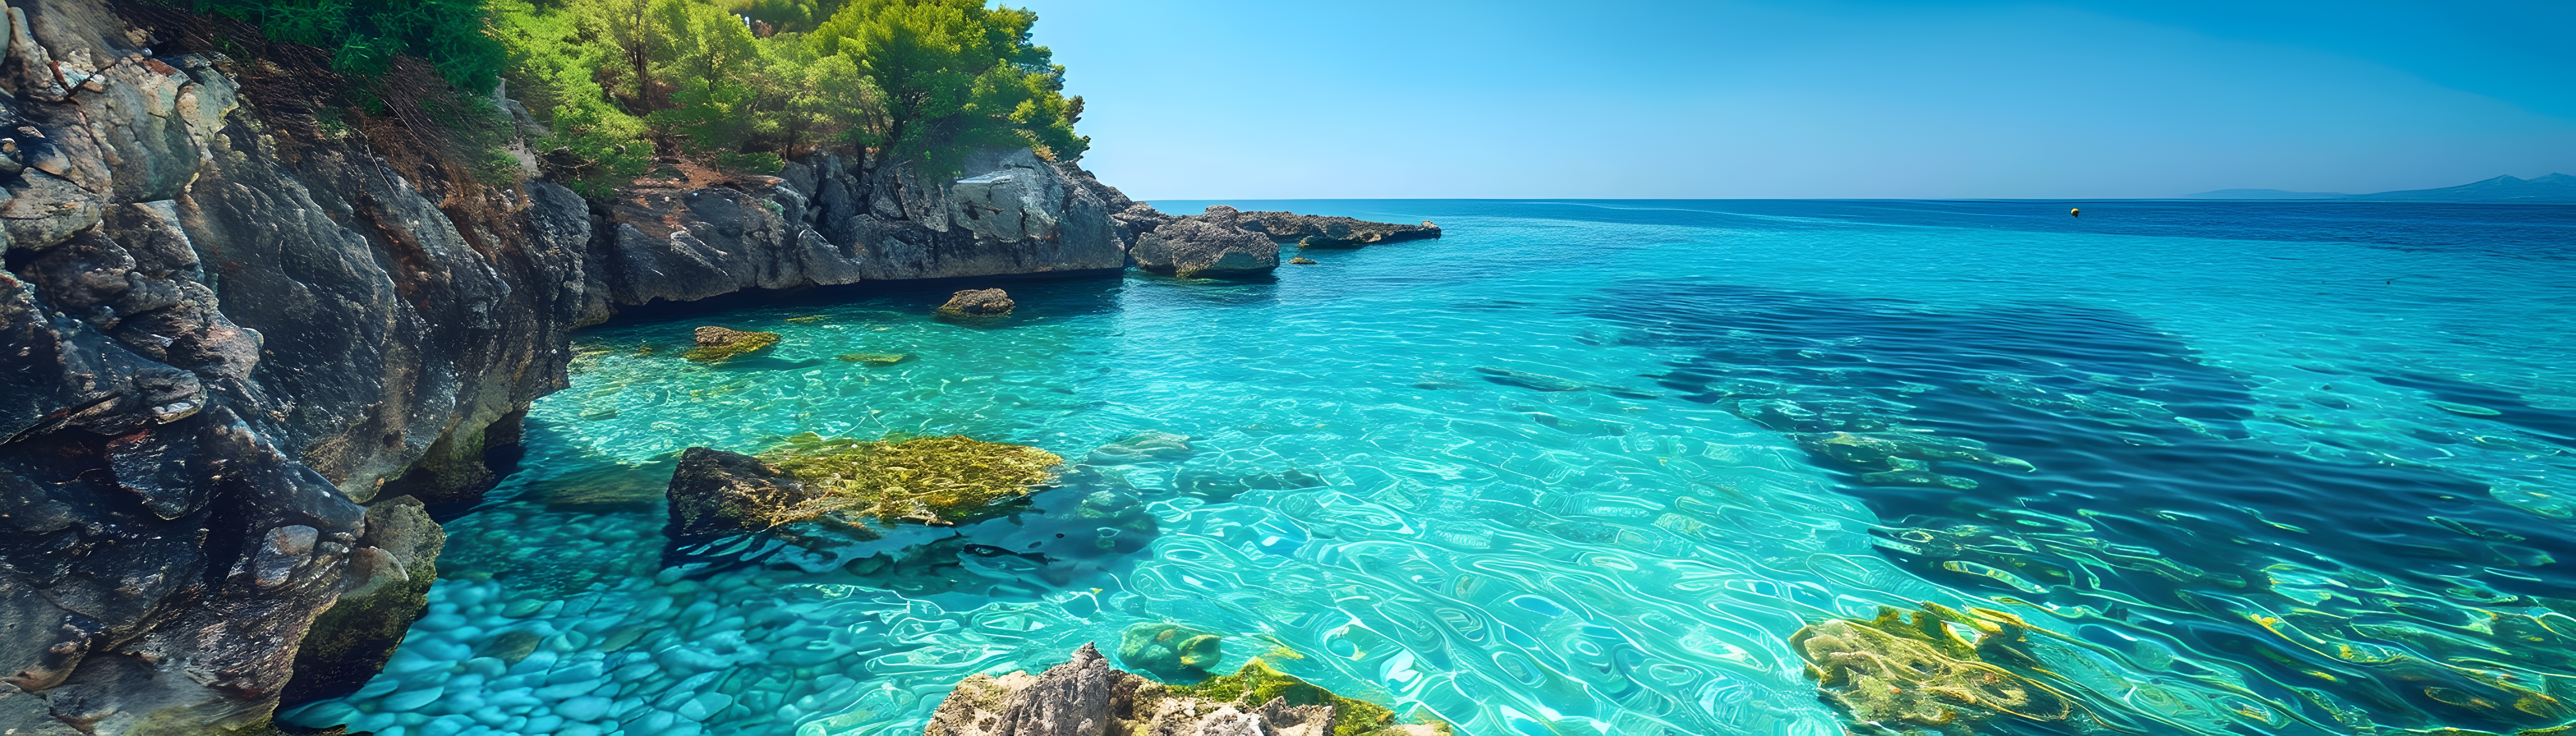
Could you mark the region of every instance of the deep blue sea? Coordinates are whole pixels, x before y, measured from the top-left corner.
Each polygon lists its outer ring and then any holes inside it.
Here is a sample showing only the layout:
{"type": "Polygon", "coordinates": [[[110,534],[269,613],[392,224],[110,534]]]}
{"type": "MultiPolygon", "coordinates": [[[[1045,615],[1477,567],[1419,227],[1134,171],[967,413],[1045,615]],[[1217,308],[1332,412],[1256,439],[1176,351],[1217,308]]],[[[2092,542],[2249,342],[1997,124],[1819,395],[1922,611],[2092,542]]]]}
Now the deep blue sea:
{"type": "Polygon", "coordinates": [[[430,607],[386,672],[356,696],[292,711],[289,720],[406,736],[511,733],[601,736],[916,734],[956,679],[1054,665],[1084,641],[1111,649],[1129,625],[1166,621],[1226,634],[1224,671],[1256,656],[1329,688],[1477,734],[1839,734],[1854,716],[1819,690],[1791,637],[1810,624],[1937,606],[2025,624],[2015,666],[2072,704],[2064,718],[2000,717],[1955,725],[1978,733],[2383,734],[2446,727],[2510,734],[2576,718],[2576,207],[2131,201],[1225,201],[1226,205],[1443,225],[1444,239],[1324,252],[1250,284],[1155,277],[999,282],[1020,305],[1005,323],[968,326],[931,318],[949,290],[864,284],[623,319],[579,334],[572,385],[531,410],[524,468],[454,522],[430,607]],[[750,565],[664,564],[662,496],[675,452],[691,445],[750,452],[807,431],[833,436],[955,434],[1045,447],[1073,465],[1019,517],[959,528],[907,527],[859,548],[749,548],[750,565]],[[772,353],[708,367],[676,356],[700,324],[783,333],[772,353]],[[1164,458],[1093,450],[1146,431],[1188,435],[1193,454],[1164,458]],[[1098,509],[1152,515],[1151,531],[1093,529],[1098,509]],[[912,355],[889,367],[835,360],[854,351],[912,355]]]}

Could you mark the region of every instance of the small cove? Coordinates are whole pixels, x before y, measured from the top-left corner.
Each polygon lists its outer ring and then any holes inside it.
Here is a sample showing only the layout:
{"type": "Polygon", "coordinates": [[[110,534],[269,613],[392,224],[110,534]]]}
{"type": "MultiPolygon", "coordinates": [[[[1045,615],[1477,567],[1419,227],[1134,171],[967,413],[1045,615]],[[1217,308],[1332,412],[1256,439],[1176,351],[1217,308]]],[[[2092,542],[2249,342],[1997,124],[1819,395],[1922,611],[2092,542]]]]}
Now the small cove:
{"type": "MultiPolygon", "coordinates": [[[[1260,283],[1181,281],[1149,275],[1005,284],[1020,307],[1007,322],[968,327],[931,317],[944,294],[907,288],[619,321],[578,335],[572,385],[531,409],[523,468],[453,522],[431,608],[383,674],[357,695],[290,713],[297,723],[410,734],[914,734],[959,677],[1048,666],[1135,623],[1170,621],[1227,634],[1223,671],[1256,656],[1338,692],[1454,723],[1461,733],[1840,733],[1843,716],[1819,697],[1788,637],[1815,621],[1934,604],[2006,610],[2057,636],[2037,649],[2099,721],[2147,732],[2355,733],[2367,727],[2519,729],[2576,721],[2576,625],[2567,426],[2576,426],[2574,220],[2561,207],[2089,202],[2079,224],[2057,203],[1368,201],[1228,204],[1444,225],[1445,239],[1321,253],[1260,283]],[[956,533],[1017,544],[1023,529],[901,530],[873,548],[727,568],[665,567],[660,536],[670,455],[692,445],[749,452],[809,430],[828,436],[949,434],[1034,445],[1082,464],[1096,448],[1148,430],[1191,436],[1192,455],[1087,465],[1034,501],[1049,520],[1094,497],[1152,515],[1155,535],[1137,551],[952,556],[916,566],[851,560],[956,533]],[[1819,434],[1877,425],[1977,445],[2030,466],[1935,462],[1926,484],[1882,485],[1810,451],[1819,434]],[[701,324],[781,333],[778,349],[710,367],[677,357],[701,324]],[[836,359],[850,352],[909,354],[890,366],[836,359]]],[[[2065,724],[2000,722],[1994,731],[2056,732],[2065,724]]]]}

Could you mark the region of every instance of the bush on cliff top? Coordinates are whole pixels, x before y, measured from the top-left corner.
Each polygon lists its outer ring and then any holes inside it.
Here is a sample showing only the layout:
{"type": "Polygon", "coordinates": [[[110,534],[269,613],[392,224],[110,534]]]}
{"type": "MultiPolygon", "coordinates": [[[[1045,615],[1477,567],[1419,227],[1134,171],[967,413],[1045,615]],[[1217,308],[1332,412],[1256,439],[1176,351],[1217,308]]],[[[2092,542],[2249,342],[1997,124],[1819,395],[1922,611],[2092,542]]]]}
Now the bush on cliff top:
{"type": "Polygon", "coordinates": [[[194,12],[223,16],[255,24],[269,40],[309,45],[330,52],[334,69],[345,74],[380,77],[389,71],[396,55],[407,55],[424,59],[436,66],[448,83],[476,94],[491,92],[509,58],[500,45],[485,32],[486,0],[192,0],[162,0],[166,5],[191,7],[194,12]]]}

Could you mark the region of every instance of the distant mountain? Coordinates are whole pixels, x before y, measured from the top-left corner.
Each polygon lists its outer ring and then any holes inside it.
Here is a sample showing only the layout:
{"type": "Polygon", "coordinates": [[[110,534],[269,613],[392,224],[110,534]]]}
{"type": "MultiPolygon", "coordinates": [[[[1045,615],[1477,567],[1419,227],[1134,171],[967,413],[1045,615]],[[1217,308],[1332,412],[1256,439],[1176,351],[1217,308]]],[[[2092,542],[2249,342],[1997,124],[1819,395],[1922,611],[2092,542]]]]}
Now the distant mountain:
{"type": "Polygon", "coordinates": [[[2459,186],[2435,189],[2407,190],[2354,195],[2327,193],[2294,192],[2264,189],[2229,189],[2186,195],[2187,199],[2261,200],[2325,200],[2369,202],[2483,203],[2538,204],[2576,204],[2576,177],[2559,172],[2526,180],[2507,175],[2459,186]]]}
{"type": "Polygon", "coordinates": [[[2460,186],[2436,189],[2394,191],[2348,197],[2352,201],[2487,203],[2535,203],[2576,204],[2576,177],[2560,172],[2526,180],[2507,175],[2460,186]]]}
{"type": "Polygon", "coordinates": [[[2185,199],[2262,200],[2296,200],[2337,199],[2352,196],[2344,193],[2304,192],[2296,192],[2272,189],[2225,189],[2186,195],[2185,199]]]}

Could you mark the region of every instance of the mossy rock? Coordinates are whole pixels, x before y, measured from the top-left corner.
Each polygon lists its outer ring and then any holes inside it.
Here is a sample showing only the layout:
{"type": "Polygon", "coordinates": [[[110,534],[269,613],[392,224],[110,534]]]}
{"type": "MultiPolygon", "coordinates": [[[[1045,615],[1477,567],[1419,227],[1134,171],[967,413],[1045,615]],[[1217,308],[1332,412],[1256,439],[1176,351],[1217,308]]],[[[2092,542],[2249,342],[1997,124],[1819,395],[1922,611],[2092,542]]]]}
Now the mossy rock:
{"type": "Polygon", "coordinates": [[[847,362],[853,362],[871,366],[888,366],[906,362],[913,359],[914,355],[906,353],[852,353],[835,356],[840,360],[847,362]]]}
{"type": "Polygon", "coordinates": [[[1061,457],[1033,447],[981,441],[963,436],[915,437],[893,435],[877,440],[825,438],[810,432],[792,436],[758,457],[822,494],[774,516],[782,522],[814,517],[836,511],[891,523],[898,520],[945,525],[990,513],[999,502],[1027,495],[1033,487],[1053,480],[1052,469],[1063,462],[1061,457]]]}
{"type": "Polygon", "coordinates": [[[1789,644],[1808,664],[1807,675],[1856,721],[1905,724],[1957,736],[1978,733],[1977,725],[2004,715],[2029,722],[2062,723],[2086,714],[2075,697],[2027,674],[2047,672],[2022,646],[2030,628],[2008,614],[1972,608],[1982,615],[1969,615],[1933,603],[1910,618],[1894,608],[1883,608],[1876,620],[1829,620],[1802,628],[1790,637],[1789,644]],[[1976,632],[1975,643],[1960,637],[1960,629],[1976,632]]]}
{"type": "Polygon", "coordinates": [[[1165,697],[1187,697],[1222,703],[1230,702],[1247,711],[1261,706],[1274,698],[1282,699],[1290,706],[1329,704],[1335,709],[1333,736],[1367,736],[1396,728],[1393,710],[1370,702],[1341,696],[1296,677],[1278,671],[1258,657],[1248,662],[1234,674],[1214,677],[1196,685],[1161,687],[1165,697]]]}
{"type": "Polygon", "coordinates": [[[765,332],[745,332],[738,335],[729,341],[717,344],[703,344],[685,353],[683,357],[695,362],[716,363],[738,356],[760,352],[774,346],[782,339],[777,333],[765,332]]]}

